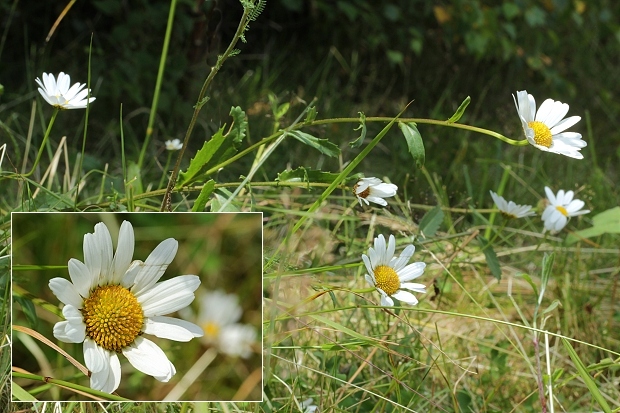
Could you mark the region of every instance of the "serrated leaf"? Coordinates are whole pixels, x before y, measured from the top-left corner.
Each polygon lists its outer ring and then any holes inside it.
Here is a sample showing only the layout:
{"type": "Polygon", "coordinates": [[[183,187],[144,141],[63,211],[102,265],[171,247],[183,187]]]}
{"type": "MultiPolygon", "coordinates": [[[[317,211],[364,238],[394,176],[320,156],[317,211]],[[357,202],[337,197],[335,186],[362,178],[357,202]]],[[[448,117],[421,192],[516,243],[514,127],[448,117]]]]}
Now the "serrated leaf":
{"type": "Polygon", "coordinates": [[[464,113],[469,104],[470,104],[471,100],[470,96],[467,96],[463,102],[461,104],[456,111],[447,121],[449,123],[453,123],[458,122],[464,113]]]}
{"type": "Polygon", "coordinates": [[[294,170],[286,170],[278,174],[276,181],[283,182],[311,182],[332,183],[339,175],[339,173],[333,173],[314,170],[310,168],[300,167],[294,170]]]}
{"type": "Polygon", "coordinates": [[[247,125],[244,112],[238,107],[232,107],[230,113],[234,122],[228,134],[224,135],[224,130],[226,125],[222,126],[211,138],[210,140],[204,143],[202,148],[197,152],[195,157],[190,160],[190,164],[187,170],[179,173],[179,178],[177,182],[176,189],[180,188],[194,182],[204,180],[208,177],[207,171],[236,154],[238,148],[243,139],[246,135],[247,125]]]}
{"type": "Polygon", "coordinates": [[[415,163],[418,168],[423,168],[425,161],[425,151],[423,141],[421,135],[418,130],[416,124],[412,122],[407,123],[399,122],[398,124],[404,136],[407,143],[408,149],[415,163]]]}
{"type": "Polygon", "coordinates": [[[325,139],[320,139],[309,134],[301,131],[296,130],[288,133],[293,137],[303,143],[316,149],[322,153],[328,156],[332,157],[336,157],[340,155],[340,150],[337,145],[333,144],[329,140],[325,139]]]}
{"type": "Polygon", "coordinates": [[[367,133],[366,118],[364,113],[363,112],[359,112],[360,116],[360,125],[355,129],[353,130],[361,130],[361,133],[359,137],[355,140],[349,143],[350,148],[356,148],[362,145],[367,133]]]}
{"type": "Polygon", "coordinates": [[[419,224],[420,232],[424,234],[425,237],[433,237],[439,228],[444,218],[444,213],[440,206],[436,206],[425,214],[421,220],[419,224]]]}
{"type": "Polygon", "coordinates": [[[592,217],[593,225],[592,227],[572,233],[565,239],[565,244],[570,245],[584,238],[589,238],[601,235],[603,234],[620,233],[620,205],[602,212],[592,217]]]}
{"type": "Polygon", "coordinates": [[[215,180],[210,180],[205,183],[203,187],[192,208],[192,212],[200,212],[204,211],[206,204],[208,201],[210,196],[213,192],[215,188],[215,180]]]}
{"type": "Polygon", "coordinates": [[[487,264],[493,276],[499,281],[501,280],[501,269],[499,261],[495,252],[491,244],[483,236],[478,236],[479,241],[481,245],[487,264]]]}

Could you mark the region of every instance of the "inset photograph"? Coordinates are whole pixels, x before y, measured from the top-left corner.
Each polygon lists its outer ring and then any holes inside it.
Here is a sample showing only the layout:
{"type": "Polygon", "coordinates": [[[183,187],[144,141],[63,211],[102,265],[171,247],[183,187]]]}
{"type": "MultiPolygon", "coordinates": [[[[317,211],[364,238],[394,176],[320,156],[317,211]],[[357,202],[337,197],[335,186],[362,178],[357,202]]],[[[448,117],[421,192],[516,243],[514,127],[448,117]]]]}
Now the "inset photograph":
{"type": "Polygon", "coordinates": [[[117,400],[168,401],[262,401],[262,213],[12,213],[12,280],[13,296],[12,319],[14,327],[12,353],[14,400],[71,401],[117,400]]]}

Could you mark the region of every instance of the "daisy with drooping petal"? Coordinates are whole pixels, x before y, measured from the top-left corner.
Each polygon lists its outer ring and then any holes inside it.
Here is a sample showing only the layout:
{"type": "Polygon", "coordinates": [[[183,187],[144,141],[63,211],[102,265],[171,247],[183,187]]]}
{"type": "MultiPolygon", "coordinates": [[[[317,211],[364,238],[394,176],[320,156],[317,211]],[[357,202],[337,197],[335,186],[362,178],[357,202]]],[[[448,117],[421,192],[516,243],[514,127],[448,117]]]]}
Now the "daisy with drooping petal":
{"type": "Polygon", "coordinates": [[[353,192],[358,199],[361,206],[363,200],[368,206],[370,201],[371,202],[384,206],[388,204],[383,198],[391,197],[396,195],[398,188],[396,185],[388,183],[384,183],[381,179],[373,177],[362,178],[353,186],[353,192]]]}
{"type": "Polygon", "coordinates": [[[553,233],[558,232],[565,227],[570,217],[586,214],[590,212],[589,210],[581,210],[585,204],[584,201],[577,199],[573,199],[575,193],[571,190],[567,191],[559,190],[556,196],[549,187],[545,187],[545,190],[549,203],[546,207],[541,217],[544,223],[545,231],[549,230],[553,233]]]}
{"type": "Polygon", "coordinates": [[[408,245],[398,258],[394,256],[395,248],[395,236],[390,235],[387,246],[383,234],[374,239],[374,248],[369,248],[368,255],[362,254],[362,259],[366,267],[367,273],[365,277],[366,281],[378,290],[381,295],[381,306],[394,306],[393,298],[411,305],[416,305],[419,300],[408,290],[420,293],[426,293],[426,287],[422,284],[408,282],[422,275],[426,266],[424,262],[416,262],[406,265],[416,250],[413,245],[408,245]]]}
{"type": "Polygon", "coordinates": [[[165,142],[166,150],[171,151],[176,151],[181,149],[182,148],[182,144],[179,139],[175,139],[171,140],[168,140],[165,142]]]}
{"type": "Polygon", "coordinates": [[[50,279],[49,287],[59,300],[65,304],[62,310],[65,320],[55,324],[53,331],[55,337],[63,342],[82,343],[86,367],[91,371],[90,388],[111,393],[119,387],[121,376],[121,368],[118,354],[122,353],[135,368],[165,383],[177,372],[161,348],[151,341],[143,337],[143,333],[154,335],[158,337],[184,342],[203,335],[201,328],[194,324],[183,320],[165,316],[189,305],[194,300],[194,292],[200,284],[200,279],[194,275],[182,275],[162,282],[158,282],[177,252],[178,242],[172,238],[166,239],[157,246],[144,262],[137,260],[132,262],[134,247],[134,234],[132,226],[127,220],[121,225],[116,252],[113,256],[112,238],[104,223],[96,223],[94,233],[84,235],[84,263],[72,257],[67,264],[71,282],[63,278],[50,279]]]}
{"type": "Polygon", "coordinates": [[[256,341],[256,330],[250,325],[237,323],[242,316],[242,310],[238,303],[238,297],[233,294],[228,294],[220,290],[204,294],[200,299],[200,312],[198,316],[198,322],[205,332],[203,339],[206,343],[215,347],[221,352],[228,355],[246,358],[250,357],[253,352],[251,347],[256,341]]]}
{"type": "Polygon", "coordinates": [[[581,120],[580,116],[572,116],[564,119],[570,105],[549,99],[544,101],[537,111],[534,97],[526,91],[518,91],[515,102],[525,135],[530,144],[541,150],[555,153],[578,159],[583,159],[583,155],[579,151],[587,145],[580,133],[565,131],[581,120]]]}
{"type": "Polygon", "coordinates": [[[521,218],[536,215],[536,213],[532,210],[532,206],[528,205],[518,205],[512,201],[507,202],[503,197],[492,191],[489,191],[492,197],[495,204],[503,215],[510,219],[517,218],[521,218]]]}
{"type": "Polygon", "coordinates": [[[56,79],[52,74],[48,74],[44,72],[42,76],[43,82],[38,77],[35,80],[39,86],[38,90],[44,99],[51,105],[60,109],[81,109],[86,108],[87,104],[92,102],[97,98],[93,97],[86,99],[90,90],[85,88],[86,84],[75,83],[73,86],[70,86],[70,76],[61,71],[56,79]]]}

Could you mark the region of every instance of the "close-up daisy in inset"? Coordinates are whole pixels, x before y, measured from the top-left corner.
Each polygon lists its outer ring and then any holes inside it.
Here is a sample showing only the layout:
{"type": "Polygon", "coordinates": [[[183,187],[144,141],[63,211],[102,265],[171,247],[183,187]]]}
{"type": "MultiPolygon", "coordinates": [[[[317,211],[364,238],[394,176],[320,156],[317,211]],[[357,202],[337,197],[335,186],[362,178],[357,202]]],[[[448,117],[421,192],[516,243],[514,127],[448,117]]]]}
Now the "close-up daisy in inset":
{"type": "Polygon", "coordinates": [[[84,235],[84,262],[71,258],[68,263],[68,270],[71,282],[64,278],[52,278],[48,286],[64,305],[62,312],[65,319],[54,326],[53,334],[59,340],[70,343],[83,343],[84,362],[91,372],[90,387],[110,394],[118,388],[121,378],[121,367],[118,355],[122,353],[135,368],[165,383],[177,372],[161,348],[153,342],[143,337],[144,333],[167,339],[184,342],[203,335],[201,328],[190,322],[165,316],[189,305],[194,299],[194,292],[200,284],[200,279],[195,275],[182,275],[162,282],[158,282],[175,256],[178,248],[178,242],[172,238],[162,241],[152,252],[144,262],[137,260],[132,262],[134,247],[134,236],[133,227],[127,220],[121,224],[116,252],[114,256],[111,236],[105,224],[96,223],[94,233],[84,235]]]}
{"type": "Polygon", "coordinates": [[[544,223],[545,231],[558,232],[565,227],[570,217],[586,214],[590,212],[589,210],[581,210],[585,204],[583,200],[573,199],[574,193],[572,190],[566,191],[560,189],[556,195],[549,187],[544,187],[549,203],[546,207],[541,217],[544,223]]]}
{"type": "Polygon", "coordinates": [[[367,206],[371,202],[384,206],[388,204],[383,198],[391,197],[396,195],[398,188],[396,185],[388,183],[384,183],[381,179],[373,177],[362,178],[353,186],[353,192],[359,201],[360,205],[362,205],[362,200],[367,206]]]}
{"type": "Polygon", "coordinates": [[[369,248],[368,255],[362,254],[362,259],[366,267],[367,272],[365,280],[378,290],[381,295],[381,306],[394,306],[393,298],[411,305],[416,305],[419,301],[410,291],[421,293],[426,293],[426,285],[415,283],[409,283],[423,274],[426,264],[422,262],[417,262],[407,265],[415,250],[414,245],[409,245],[404,249],[399,257],[394,257],[395,247],[395,236],[390,235],[387,246],[383,234],[374,239],[374,248],[369,248]]]}
{"type": "Polygon", "coordinates": [[[569,105],[561,102],[548,99],[543,102],[536,112],[535,98],[526,91],[518,91],[515,102],[525,135],[530,144],[541,150],[555,153],[578,159],[583,159],[583,155],[579,151],[587,145],[580,133],[565,131],[581,120],[580,116],[572,116],[564,119],[569,109],[569,105]]]}
{"type": "Polygon", "coordinates": [[[536,213],[532,210],[532,206],[528,205],[518,205],[512,201],[507,202],[503,197],[492,191],[490,193],[496,206],[504,216],[511,219],[516,218],[521,218],[536,215],[536,213]]]}
{"type": "Polygon", "coordinates": [[[70,76],[61,71],[56,79],[53,74],[44,73],[42,74],[43,82],[38,77],[35,80],[39,86],[38,90],[44,99],[51,105],[60,109],[81,109],[86,108],[87,103],[91,103],[97,98],[93,97],[87,98],[90,89],[84,89],[86,84],[75,83],[72,87],[70,84],[70,76]]]}
{"type": "Polygon", "coordinates": [[[166,150],[171,151],[176,151],[181,149],[182,148],[182,144],[180,140],[178,139],[172,139],[174,140],[169,140],[165,141],[165,144],[166,150]]]}
{"type": "Polygon", "coordinates": [[[256,342],[257,336],[255,328],[250,325],[238,323],[242,315],[242,309],[239,305],[238,298],[235,294],[228,294],[220,290],[216,290],[199,296],[200,306],[200,312],[198,316],[198,323],[203,329],[205,333],[202,340],[209,345],[214,347],[222,353],[232,356],[247,358],[251,356],[253,352],[252,347],[256,342]]]}

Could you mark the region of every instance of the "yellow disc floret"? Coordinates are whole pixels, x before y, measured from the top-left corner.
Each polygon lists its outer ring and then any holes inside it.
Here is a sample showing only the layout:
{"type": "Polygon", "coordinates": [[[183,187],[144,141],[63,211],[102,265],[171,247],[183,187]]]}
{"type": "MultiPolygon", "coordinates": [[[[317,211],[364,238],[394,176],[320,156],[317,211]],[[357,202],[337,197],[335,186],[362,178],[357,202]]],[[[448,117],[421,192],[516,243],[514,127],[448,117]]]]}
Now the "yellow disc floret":
{"type": "Polygon", "coordinates": [[[400,286],[400,280],[397,273],[392,267],[384,265],[379,265],[374,270],[374,274],[376,283],[376,287],[381,289],[388,295],[393,295],[399,290],[400,286]]]}
{"type": "Polygon", "coordinates": [[[528,123],[528,126],[534,130],[534,140],[537,145],[543,146],[548,148],[551,147],[553,141],[552,138],[552,134],[548,126],[542,122],[538,121],[533,121],[528,123]]]}
{"type": "Polygon", "coordinates": [[[142,308],[136,297],[127,289],[119,285],[107,285],[98,287],[84,301],[82,312],[86,326],[86,335],[102,347],[111,351],[119,352],[125,347],[132,343],[141,332],[143,325],[144,317],[142,308]]]}
{"type": "Polygon", "coordinates": [[[568,211],[562,206],[556,206],[556,210],[557,210],[562,214],[567,217],[568,217],[568,211]]]}
{"type": "Polygon", "coordinates": [[[368,187],[363,191],[359,193],[357,193],[357,188],[360,186],[356,184],[353,188],[353,194],[357,196],[357,197],[364,198],[364,199],[368,197],[370,193],[370,187],[368,187]]]}

